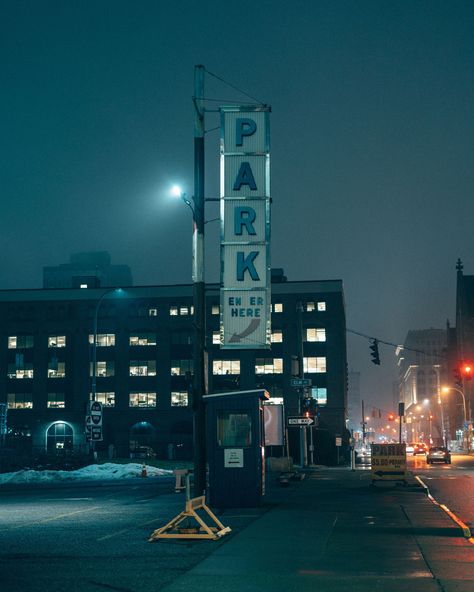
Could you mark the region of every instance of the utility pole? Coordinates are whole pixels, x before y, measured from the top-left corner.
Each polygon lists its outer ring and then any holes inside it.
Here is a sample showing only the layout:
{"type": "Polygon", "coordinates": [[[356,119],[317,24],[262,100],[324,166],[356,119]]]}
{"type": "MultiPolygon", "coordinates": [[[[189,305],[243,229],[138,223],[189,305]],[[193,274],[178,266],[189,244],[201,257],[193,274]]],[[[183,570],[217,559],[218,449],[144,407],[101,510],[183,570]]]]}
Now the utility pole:
{"type": "Polygon", "coordinates": [[[205,317],[204,239],[204,206],[205,202],[204,191],[204,136],[205,132],[204,103],[204,74],[205,70],[203,65],[196,65],[194,72],[194,96],[193,101],[195,110],[194,127],[194,182],[193,241],[193,257],[192,270],[195,338],[194,346],[193,414],[194,424],[194,493],[196,497],[204,494],[206,487],[206,445],[204,396],[206,383],[205,372],[205,338],[206,334],[205,317]]]}
{"type": "Polygon", "coordinates": [[[366,441],[366,428],[365,415],[364,402],[362,399],[361,403],[362,419],[362,441],[363,447],[365,447],[366,441]]]}
{"type": "MultiPolygon", "coordinates": [[[[304,361],[303,338],[303,326],[302,319],[303,307],[302,302],[297,302],[296,308],[297,310],[297,328],[298,350],[299,372],[299,377],[304,379],[304,361]]],[[[307,444],[307,426],[300,427],[300,458],[301,466],[304,467],[308,465],[307,444]]],[[[302,399],[304,396],[304,386],[299,393],[299,413],[302,414],[302,399]]]]}

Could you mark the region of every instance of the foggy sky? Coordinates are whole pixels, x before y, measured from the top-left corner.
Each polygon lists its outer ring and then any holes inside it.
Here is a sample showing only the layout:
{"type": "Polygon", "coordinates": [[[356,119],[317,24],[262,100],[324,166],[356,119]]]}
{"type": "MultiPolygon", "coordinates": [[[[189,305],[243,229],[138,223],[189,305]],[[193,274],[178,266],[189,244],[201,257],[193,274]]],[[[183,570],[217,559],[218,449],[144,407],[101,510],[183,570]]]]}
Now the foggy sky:
{"type": "MultiPolygon", "coordinates": [[[[474,3],[470,1],[242,1],[233,4],[214,1],[8,1],[0,4],[1,89],[0,106],[1,253],[0,289],[41,288],[43,266],[66,263],[71,252],[108,250],[114,263],[130,264],[136,284],[189,283],[191,276],[191,214],[184,204],[169,197],[169,185],[179,181],[191,196],[193,189],[193,70],[196,63],[271,106],[272,267],[283,267],[288,279],[343,279],[349,328],[392,342],[402,343],[408,330],[444,326],[448,317],[454,325],[456,258],[462,257],[467,275],[474,273],[472,220],[474,67],[474,3]]],[[[349,367],[362,372],[362,398],[387,407],[396,374],[394,348],[381,346],[382,367],[371,365],[368,340],[349,334],[349,367]]],[[[206,196],[219,196],[219,131],[209,131],[206,137],[206,196]]],[[[214,109],[228,100],[236,104],[249,98],[210,76],[206,76],[207,107],[214,109]]],[[[206,224],[206,280],[219,281],[219,223],[206,224]]],[[[206,129],[219,126],[217,112],[206,113],[206,129]]],[[[219,216],[217,204],[207,204],[207,219],[219,216]]]]}

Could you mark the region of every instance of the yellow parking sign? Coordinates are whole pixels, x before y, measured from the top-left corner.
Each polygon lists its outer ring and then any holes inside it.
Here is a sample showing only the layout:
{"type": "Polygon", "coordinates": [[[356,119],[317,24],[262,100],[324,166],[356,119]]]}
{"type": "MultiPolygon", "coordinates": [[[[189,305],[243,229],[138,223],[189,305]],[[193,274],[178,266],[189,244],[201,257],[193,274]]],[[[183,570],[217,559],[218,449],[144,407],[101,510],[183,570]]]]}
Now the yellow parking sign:
{"type": "Polygon", "coordinates": [[[407,470],[406,453],[406,445],[403,443],[395,443],[391,444],[371,444],[371,477],[373,481],[379,480],[406,481],[407,470]]]}

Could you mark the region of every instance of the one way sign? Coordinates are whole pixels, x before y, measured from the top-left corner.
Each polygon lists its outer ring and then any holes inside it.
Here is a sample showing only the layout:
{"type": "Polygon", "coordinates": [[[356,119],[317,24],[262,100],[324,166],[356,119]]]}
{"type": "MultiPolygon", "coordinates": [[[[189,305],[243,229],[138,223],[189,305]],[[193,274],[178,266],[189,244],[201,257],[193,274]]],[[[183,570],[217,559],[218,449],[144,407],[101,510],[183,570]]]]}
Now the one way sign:
{"type": "Polygon", "coordinates": [[[294,426],[307,426],[313,424],[314,422],[313,418],[309,417],[288,417],[288,425],[289,427],[294,426]]]}

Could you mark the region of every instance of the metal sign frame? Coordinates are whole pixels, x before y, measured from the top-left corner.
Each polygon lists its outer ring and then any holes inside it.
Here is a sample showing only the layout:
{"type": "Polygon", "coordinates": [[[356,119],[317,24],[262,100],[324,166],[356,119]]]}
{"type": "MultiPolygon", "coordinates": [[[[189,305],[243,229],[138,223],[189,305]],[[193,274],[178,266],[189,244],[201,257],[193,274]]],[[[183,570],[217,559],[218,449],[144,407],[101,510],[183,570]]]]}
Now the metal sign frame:
{"type": "Polygon", "coordinates": [[[269,349],[271,345],[271,274],[270,251],[270,175],[269,106],[226,106],[221,108],[221,184],[220,188],[221,210],[221,274],[220,343],[221,349],[269,349]]]}

